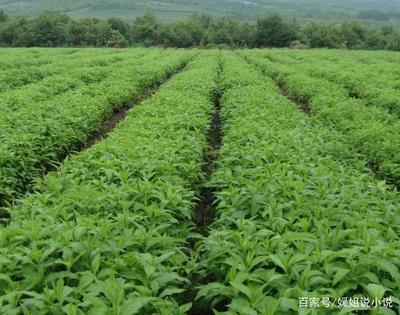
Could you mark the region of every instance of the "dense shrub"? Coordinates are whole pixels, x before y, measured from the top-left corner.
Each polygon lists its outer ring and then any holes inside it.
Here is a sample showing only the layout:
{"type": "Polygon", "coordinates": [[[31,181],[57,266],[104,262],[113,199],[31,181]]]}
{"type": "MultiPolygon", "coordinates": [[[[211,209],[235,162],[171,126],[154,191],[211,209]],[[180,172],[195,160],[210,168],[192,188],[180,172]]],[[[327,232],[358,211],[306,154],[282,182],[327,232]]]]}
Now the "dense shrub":
{"type": "Polygon", "coordinates": [[[139,46],[178,47],[184,48],[195,47],[226,47],[231,48],[250,47],[291,47],[296,46],[316,48],[321,47],[332,48],[400,50],[400,34],[393,26],[369,27],[356,21],[344,23],[340,25],[315,22],[305,25],[300,25],[294,21],[286,21],[280,16],[276,14],[259,17],[255,22],[240,22],[231,18],[224,18],[216,19],[206,15],[196,15],[184,20],[169,22],[161,22],[150,11],[138,17],[132,22],[128,22],[116,17],[105,20],[90,18],[74,19],[66,15],[52,11],[45,12],[38,16],[31,19],[20,17],[10,17],[0,10],[0,46],[7,46],[28,47],[37,46],[41,47],[78,46],[115,47],[139,46]]]}

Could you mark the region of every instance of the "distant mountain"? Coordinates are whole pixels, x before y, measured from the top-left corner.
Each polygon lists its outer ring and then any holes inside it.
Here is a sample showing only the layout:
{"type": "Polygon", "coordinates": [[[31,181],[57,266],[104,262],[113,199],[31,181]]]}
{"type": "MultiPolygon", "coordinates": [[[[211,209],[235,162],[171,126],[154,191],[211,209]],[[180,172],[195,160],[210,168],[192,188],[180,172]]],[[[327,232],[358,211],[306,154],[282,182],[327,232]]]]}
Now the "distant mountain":
{"type": "Polygon", "coordinates": [[[179,19],[197,13],[204,13],[219,17],[228,16],[243,20],[249,20],[259,15],[271,12],[277,12],[289,18],[297,18],[301,20],[319,20],[340,21],[352,19],[361,19],[375,21],[400,20],[400,0],[168,0],[152,0],[148,1],[140,0],[0,0],[0,9],[4,9],[9,14],[19,14],[28,16],[35,15],[46,9],[55,9],[73,16],[86,16],[104,18],[104,17],[119,16],[125,19],[132,19],[150,9],[160,18],[166,20],[179,19]]]}

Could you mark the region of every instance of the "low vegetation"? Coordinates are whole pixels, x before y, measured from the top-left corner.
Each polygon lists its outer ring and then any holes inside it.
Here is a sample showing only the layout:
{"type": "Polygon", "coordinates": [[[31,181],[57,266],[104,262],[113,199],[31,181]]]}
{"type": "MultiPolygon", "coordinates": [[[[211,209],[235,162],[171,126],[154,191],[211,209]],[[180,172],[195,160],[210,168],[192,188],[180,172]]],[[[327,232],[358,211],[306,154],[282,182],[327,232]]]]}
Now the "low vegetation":
{"type": "Polygon", "coordinates": [[[0,94],[0,314],[213,314],[218,315],[261,314],[350,314],[396,315],[400,309],[400,279],[400,158],[397,65],[400,57],[394,52],[299,50],[280,49],[224,51],[220,50],[136,49],[2,49],[13,53],[0,58],[1,79],[0,94]],[[304,307],[303,300],[318,301],[318,305],[304,307]],[[349,301],[365,301],[351,306],[349,301]]]}
{"type": "Polygon", "coordinates": [[[373,105],[364,100],[350,97],[347,90],[341,85],[319,78],[313,78],[291,67],[282,66],[271,62],[267,59],[249,56],[251,60],[274,78],[290,97],[298,102],[307,104],[315,117],[324,122],[328,126],[339,131],[342,136],[342,140],[347,142],[349,146],[353,146],[379,178],[385,179],[395,186],[400,187],[400,140],[396,133],[400,126],[398,116],[391,114],[389,106],[397,99],[386,96],[384,88],[378,96],[382,100],[373,105]],[[379,104],[385,104],[381,108],[379,104]]]}
{"type": "MultiPolygon", "coordinates": [[[[43,76],[29,75],[29,67],[25,73],[29,80],[19,81],[19,88],[5,93],[0,104],[0,122],[2,126],[0,136],[0,165],[1,169],[0,186],[0,205],[8,202],[26,190],[36,177],[53,168],[72,150],[78,149],[84,145],[90,134],[96,132],[102,122],[121,106],[131,106],[155,85],[182,66],[191,56],[191,52],[149,50],[144,56],[141,49],[114,54],[114,62],[110,62],[107,53],[102,60],[91,59],[93,51],[85,51],[81,57],[76,59],[72,68],[61,60],[69,59],[62,52],[52,64],[54,69],[45,74],[45,65],[40,70],[43,76]],[[92,66],[98,62],[101,66],[84,69],[85,62],[92,66]]],[[[38,70],[34,68],[31,73],[35,74],[38,70]]],[[[16,77],[10,77],[13,82],[16,77]]]]}
{"type": "Polygon", "coordinates": [[[1,256],[0,311],[10,314],[27,313],[108,314],[184,314],[191,306],[184,302],[182,291],[191,284],[189,279],[193,261],[187,242],[192,236],[194,224],[192,211],[200,175],[203,151],[207,145],[206,138],[213,108],[212,99],[218,67],[217,58],[212,55],[199,58],[188,65],[187,69],[163,86],[155,96],[130,112],[124,121],[103,141],[84,153],[72,158],[56,173],[48,175],[40,184],[40,192],[29,197],[11,212],[11,224],[0,231],[1,256]]]}
{"type": "MultiPolygon", "coordinates": [[[[239,57],[231,57],[226,60],[222,80],[225,92],[222,102],[222,116],[225,126],[220,158],[211,183],[216,191],[215,219],[209,234],[201,243],[200,276],[208,281],[200,287],[197,297],[199,306],[209,310],[210,305],[221,314],[317,314],[299,308],[299,296],[321,299],[326,296],[333,300],[343,296],[359,296],[382,299],[385,292],[394,297],[399,295],[399,247],[397,243],[399,233],[398,224],[399,196],[372,175],[358,159],[355,151],[342,140],[342,135],[328,128],[316,117],[309,117],[282,95],[273,81],[265,77],[239,57]]],[[[339,314],[340,309],[332,306],[327,309],[319,308],[318,314],[339,314]]],[[[375,314],[395,314],[384,307],[375,309],[375,314]]]]}

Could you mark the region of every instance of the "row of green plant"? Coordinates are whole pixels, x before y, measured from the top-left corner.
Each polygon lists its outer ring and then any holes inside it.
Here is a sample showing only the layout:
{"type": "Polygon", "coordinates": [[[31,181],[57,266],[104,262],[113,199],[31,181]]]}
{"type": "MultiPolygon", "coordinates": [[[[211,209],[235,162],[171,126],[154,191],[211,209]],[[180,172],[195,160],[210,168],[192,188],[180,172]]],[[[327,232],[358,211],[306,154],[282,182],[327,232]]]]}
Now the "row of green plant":
{"type": "MultiPolygon", "coordinates": [[[[57,54],[49,56],[44,55],[39,58],[43,61],[38,63],[34,58],[30,58],[28,51],[27,51],[19,57],[21,58],[31,60],[31,63],[25,63],[22,67],[16,60],[5,69],[3,69],[0,75],[0,93],[33,84],[41,81],[46,78],[49,79],[53,76],[62,75],[70,69],[86,66],[92,66],[101,65],[105,66],[122,59],[129,54],[132,59],[136,57],[133,52],[130,53],[126,51],[118,54],[110,55],[103,55],[101,51],[97,53],[95,52],[71,54],[66,54],[61,51],[57,54]]],[[[145,54],[144,50],[138,50],[140,49],[134,51],[140,56],[145,54]]]]}
{"type": "Polygon", "coordinates": [[[363,99],[367,106],[379,106],[385,108],[390,112],[399,116],[400,114],[400,84],[398,80],[399,72],[396,66],[397,62],[374,61],[378,56],[370,56],[365,58],[372,64],[358,63],[351,55],[344,58],[341,56],[332,60],[328,60],[325,53],[317,51],[317,52],[306,54],[299,52],[288,54],[282,56],[275,52],[266,54],[266,56],[270,56],[274,62],[282,63],[285,67],[289,67],[297,72],[304,73],[316,78],[326,79],[342,86],[346,89],[351,97],[363,99]]]}
{"type": "Polygon", "coordinates": [[[79,50],[65,49],[60,49],[54,50],[46,48],[44,49],[15,49],[1,48],[0,50],[1,54],[0,67],[1,70],[6,70],[13,67],[18,68],[22,68],[25,66],[41,65],[45,65],[51,62],[56,58],[59,58],[62,54],[62,56],[67,57],[71,54],[75,54],[79,50]]]}
{"type": "MultiPolygon", "coordinates": [[[[108,138],[69,160],[56,172],[48,174],[38,185],[38,192],[27,197],[11,211],[12,219],[10,224],[0,230],[0,313],[5,314],[167,314],[184,314],[190,307],[183,292],[190,284],[190,278],[195,260],[186,242],[195,236],[192,212],[201,178],[203,154],[207,146],[207,135],[213,111],[213,98],[218,70],[218,56],[211,53],[199,57],[190,63],[186,69],[167,83],[151,98],[128,112],[127,116],[112,132],[108,138]]],[[[168,56],[169,64],[177,57],[168,56]]]]}
{"type": "MultiPolygon", "coordinates": [[[[5,115],[9,112],[15,111],[24,108],[29,107],[39,102],[44,102],[76,89],[82,88],[88,84],[93,84],[98,83],[106,78],[113,70],[113,63],[106,67],[102,66],[95,67],[91,66],[84,66],[75,68],[65,69],[65,71],[58,75],[44,77],[38,82],[32,83],[19,88],[2,93],[0,97],[0,112],[5,115]]],[[[1,116],[0,120],[4,120],[6,116],[1,116]]]]}
{"type": "Polygon", "coordinates": [[[396,135],[400,128],[400,122],[396,116],[379,107],[373,106],[366,107],[365,102],[359,99],[349,98],[347,91],[341,86],[323,79],[313,78],[292,68],[276,64],[264,58],[255,57],[250,52],[243,55],[277,81],[287,95],[299,103],[304,104],[310,108],[312,115],[331,128],[340,132],[344,141],[355,150],[375,173],[379,178],[383,178],[400,188],[400,138],[396,135]]]}
{"type": "Polygon", "coordinates": [[[10,201],[19,193],[27,190],[34,179],[53,167],[73,149],[78,148],[84,144],[90,133],[95,132],[99,125],[119,107],[135,102],[156,84],[161,82],[167,75],[173,73],[187,61],[193,54],[189,52],[179,51],[160,51],[154,50],[142,58],[129,58],[129,54],[103,81],[99,72],[99,81],[67,92],[54,97],[47,101],[35,103],[28,103],[14,111],[12,107],[1,116],[0,147],[0,204],[10,201]]]}
{"type": "MultiPolygon", "coordinates": [[[[383,182],[376,180],[338,132],[325,126],[319,119],[304,115],[295,104],[285,98],[271,79],[265,77],[238,56],[226,56],[221,81],[225,91],[222,98],[223,146],[210,184],[216,192],[215,218],[208,235],[196,246],[199,252],[198,277],[204,280],[197,295],[197,308],[207,314],[212,307],[215,314],[341,314],[357,311],[353,309],[325,308],[321,303],[319,308],[299,308],[299,298],[329,298],[331,304],[339,297],[377,298],[390,297],[395,305],[400,303],[400,262],[399,195],[383,182]]],[[[393,309],[378,307],[370,312],[376,314],[395,314],[393,309]]]]}
{"type": "Polygon", "coordinates": [[[374,81],[381,86],[394,86],[397,78],[398,70],[394,65],[400,61],[400,58],[397,53],[381,51],[377,52],[367,51],[358,51],[350,52],[343,50],[330,50],[326,49],[306,50],[293,50],[284,49],[280,50],[272,50],[266,51],[266,56],[276,59],[284,58],[285,62],[302,61],[306,64],[313,64],[318,67],[320,63],[332,66],[336,66],[340,69],[355,74],[359,73],[364,74],[373,72],[375,76],[366,78],[374,81]],[[379,78],[386,78],[386,82],[382,82],[379,78]]]}
{"type": "MultiPolygon", "coordinates": [[[[101,52],[97,55],[88,54],[87,56],[76,56],[79,58],[63,61],[63,55],[60,54],[57,62],[50,63],[47,67],[56,69],[50,74],[35,82],[1,93],[0,104],[1,117],[5,118],[8,112],[14,112],[19,109],[25,107],[52,99],[57,96],[61,97],[66,92],[84,87],[89,84],[94,84],[99,83],[118,71],[119,67],[126,66],[127,59],[132,59],[135,63],[140,62],[141,58],[144,54],[144,50],[137,49],[123,53],[117,53],[113,56],[102,56],[101,52]]],[[[21,71],[19,68],[15,71],[21,71]]]]}

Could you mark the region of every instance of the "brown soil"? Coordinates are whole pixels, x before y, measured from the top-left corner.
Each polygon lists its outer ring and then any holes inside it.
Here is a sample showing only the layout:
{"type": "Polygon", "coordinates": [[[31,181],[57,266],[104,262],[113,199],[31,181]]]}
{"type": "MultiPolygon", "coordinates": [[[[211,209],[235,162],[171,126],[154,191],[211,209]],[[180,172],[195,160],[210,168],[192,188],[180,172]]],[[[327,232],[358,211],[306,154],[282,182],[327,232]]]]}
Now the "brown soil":
{"type": "MultiPolygon", "coordinates": [[[[208,149],[204,154],[204,162],[202,173],[205,174],[205,183],[209,182],[211,177],[214,165],[218,157],[218,151],[221,145],[222,137],[220,110],[220,92],[216,91],[214,95],[214,110],[212,122],[208,134],[208,149]]],[[[207,235],[207,227],[212,220],[213,215],[214,195],[214,189],[204,184],[198,197],[199,199],[194,212],[194,217],[197,228],[203,235],[207,235]]]]}
{"type": "Polygon", "coordinates": [[[297,105],[306,115],[310,116],[311,114],[311,109],[307,103],[301,101],[295,96],[280,82],[278,82],[278,86],[280,90],[282,95],[283,95],[288,99],[297,105]]]}
{"type": "MultiPolygon", "coordinates": [[[[220,105],[221,92],[215,89],[213,97],[214,109],[212,120],[207,138],[208,146],[206,152],[204,152],[204,162],[202,172],[204,174],[204,178],[198,197],[198,201],[194,210],[194,219],[198,232],[207,237],[208,232],[207,228],[213,220],[215,203],[215,192],[214,188],[207,185],[211,178],[215,163],[218,158],[218,151],[221,145],[222,139],[222,123],[220,113],[221,103],[220,105]]],[[[199,277],[199,275],[193,274],[191,278],[191,284],[185,291],[183,298],[184,301],[193,303],[192,308],[187,312],[191,315],[210,315],[214,313],[209,306],[200,305],[195,301],[195,297],[198,285],[212,282],[213,279],[199,277]]],[[[194,248],[197,240],[195,238],[190,245],[194,248]]]]}
{"type": "Polygon", "coordinates": [[[107,135],[117,124],[120,121],[126,116],[127,112],[130,108],[131,107],[123,107],[114,112],[112,116],[104,122],[102,124],[98,129],[98,131],[94,134],[93,134],[89,137],[84,145],[84,149],[87,149],[94,145],[97,141],[101,140],[107,137],[107,135]]]}

